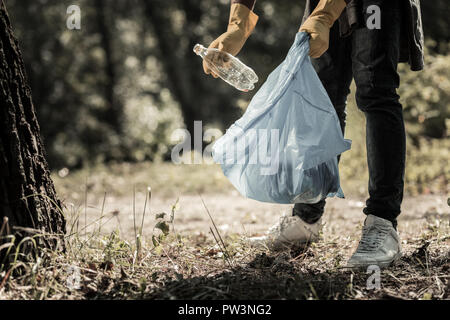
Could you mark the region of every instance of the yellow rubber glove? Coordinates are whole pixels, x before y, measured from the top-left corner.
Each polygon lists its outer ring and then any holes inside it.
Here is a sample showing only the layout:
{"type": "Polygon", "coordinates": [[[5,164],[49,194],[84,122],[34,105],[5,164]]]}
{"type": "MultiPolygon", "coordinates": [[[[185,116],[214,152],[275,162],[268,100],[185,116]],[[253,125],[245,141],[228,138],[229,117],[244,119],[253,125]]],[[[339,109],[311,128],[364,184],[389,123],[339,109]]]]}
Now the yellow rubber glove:
{"type": "Polygon", "coordinates": [[[334,23],[339,17],[345,8],[346,4],[345,0],[320,0],[317,6],[300,28],[300,31],[308,32],[311,36],[310,41],[310,51],[309,55],[313,58],[318,58],[329,48],[329,37],[330,29],[334,23]]]}
{"type": "MultiPolygon", "coordinates": [[[[208,48],[216,48],[222,51],[229,53],[234,56],[238,54],[253,31],[258,21],[258,16],[246,6],[238,3],[231,5],[230,16],[227,31],[212,42],[208,48]]],[[[207,55],[203,61],[203,69],[206,74],[212,74],[215,78],[219,77],[211,71],[207,61],[212,61],[217,64],[223,64],[227,62],[227,58],[225,55],[218,53],[212,53],[207,55]]]]}

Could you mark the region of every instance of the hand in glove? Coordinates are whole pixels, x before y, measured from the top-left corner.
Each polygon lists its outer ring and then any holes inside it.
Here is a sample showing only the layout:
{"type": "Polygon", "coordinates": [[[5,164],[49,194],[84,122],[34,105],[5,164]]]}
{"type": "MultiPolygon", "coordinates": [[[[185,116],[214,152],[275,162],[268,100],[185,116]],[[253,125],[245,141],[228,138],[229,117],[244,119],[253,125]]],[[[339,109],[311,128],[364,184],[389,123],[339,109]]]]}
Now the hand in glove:
{"type": "Polygon", "coordinates": [[[310,56],[313,58],[318,58],[329,48],[329,37],[330,29],[334,23],[339,17],[346,6],[345,0],[320,0],[317,6],[301,27],[299,31],[303,31],[310,34],[310,56]]]}
{"type": "MultiPolygon", "coordinates": [[[[227,31],[220,36],[210,44],[209,48],[216,48],[231,54],[231,55],[236,56],[240,51],[248,38],[254,29],[258,20],[258,16],[246,6],[238,3],[233,3],[231,6],[229,22],[227,31]]],[[[211,74],[216,78],[218,77],[211,69],[207,62],[210,61],[220,65],[227,62],[227,56],[220,53],[209,53],[203,61],[203,69],[206,74],[211,74]]]]}

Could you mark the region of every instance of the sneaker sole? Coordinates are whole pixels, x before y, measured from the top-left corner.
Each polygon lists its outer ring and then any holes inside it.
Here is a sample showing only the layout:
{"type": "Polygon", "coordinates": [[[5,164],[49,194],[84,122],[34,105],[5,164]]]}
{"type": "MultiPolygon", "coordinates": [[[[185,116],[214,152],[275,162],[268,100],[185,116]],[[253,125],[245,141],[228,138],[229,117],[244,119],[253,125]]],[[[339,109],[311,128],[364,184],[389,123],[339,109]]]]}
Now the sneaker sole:
{"type": "Polygon", "coordinates": [[[366,268],[372,265],[376,265],[380,267],[381,268],[386,268],[392,265],[396,262],[399,261],[402,255],[402,253],[400,252],[394,256],[393,260],[387,261],[379,261],[367,263],[358,263],[350,265],[346,264],[348,265],[344,268],[357,269],[359,269],[366,268]]]}

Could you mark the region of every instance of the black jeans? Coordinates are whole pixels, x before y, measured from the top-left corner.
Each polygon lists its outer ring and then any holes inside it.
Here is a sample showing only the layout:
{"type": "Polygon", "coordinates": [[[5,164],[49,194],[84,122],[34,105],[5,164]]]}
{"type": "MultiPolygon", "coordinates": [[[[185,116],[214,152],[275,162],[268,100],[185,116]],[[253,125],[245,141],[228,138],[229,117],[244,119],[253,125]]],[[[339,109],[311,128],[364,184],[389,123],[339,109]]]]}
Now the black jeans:
{"type": "MultiPolygon", "coordinates": [[[[369,198],[363,211],[366,214],[371,214],[391,221],[396,227],[396,219],[399,214],[403,196],[406,142],[402,108],[396,91],[399,85],[399,76],[397,72],[397,67],[400,51],[402,20],[403,14],[400,7],[400,0],[361,0],[361,13],[366,21],[373,13],[367,14],[367,6],[376,5],[380,8],[381,29],[370,29],[365,25],[357,29],[348,38],[340,38],[338,22],[334,24],[330,32],[330,42],[329,49],[318,59],[311,60],[337,112],[343,133],[345,130],[346,102],[350,89],[351,81],[353,77],[356,85],[356,101],[359,109],[364,112],[366,120],[366,132],[367,160],[369,175],[369,198]]],[[[325,204],[325,199],[316,204],[295,204],[292,214],[300,216],[307,223],[314,223],[323,215],[325,204]]]]}

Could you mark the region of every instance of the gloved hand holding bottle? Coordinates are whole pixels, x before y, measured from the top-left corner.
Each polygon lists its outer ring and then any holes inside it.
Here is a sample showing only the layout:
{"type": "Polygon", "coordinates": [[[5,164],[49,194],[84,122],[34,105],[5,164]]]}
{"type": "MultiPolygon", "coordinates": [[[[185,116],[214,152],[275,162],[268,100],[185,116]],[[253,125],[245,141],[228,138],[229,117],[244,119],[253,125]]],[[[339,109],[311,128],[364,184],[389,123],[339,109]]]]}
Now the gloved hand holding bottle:
{"type": "MultiPolygon", "coordinates": [[[[227,31],[220,36],[210,44],[209,48],[215,48],[221,51],[224,51],[234,56],[238,54],[253,31],[258,21],[258,17],[250,8],[245,5],[233,0],[231,6],[229,21],[227,31]]],[[[203,69],[206,74],[212,74],[215,78],[219,77],[210,68],[207,61],[212,61],[219,65],[227,63],[227,55],[224,55],[219,52],[212,52],[203,60],[203,69]]]]}

